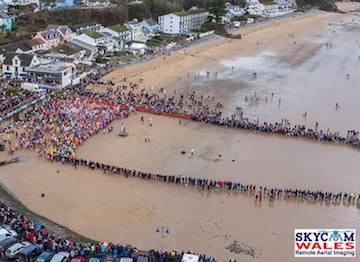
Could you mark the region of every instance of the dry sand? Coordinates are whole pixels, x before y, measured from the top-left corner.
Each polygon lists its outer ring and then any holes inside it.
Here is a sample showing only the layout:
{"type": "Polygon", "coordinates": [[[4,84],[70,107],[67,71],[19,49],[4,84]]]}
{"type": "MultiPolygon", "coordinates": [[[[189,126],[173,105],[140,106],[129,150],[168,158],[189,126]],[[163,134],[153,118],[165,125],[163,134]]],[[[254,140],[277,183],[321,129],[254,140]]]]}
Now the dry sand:
{"type": "MultiPolygon", "coordinates": [[[[31,209],[90,238],[117,242],[122,241],[133,244],[143,249],[160,248],[160,236],[154,233],[158,225],[167,225],[172,233],[163,243],[166,248],[188,249],[206,253],[224,261],[232,257],[242,261],[293,261],[293,228],[359,228],[360,210],[355,208],[337,207],[277,202],[272,205],[256,206],[252,199],[226,193],[214,193],[208,194],[191,189],[120,177],[103,176],[98,172],[80,168],[76,170],[57,164],[49,164],[28,152],[18,152],[30,158],[28,162],[2,167],[0,171],[0,181],[31,209]],[[235,241],[255,248],[256,260],[250,256],[231,253],[224,248],[235,241]],[[45,199],[39,196],[45,192],[45,199]]],[[[300,187],[335,191],[340,190],[358,190],[360,186],[357,177],[359,154],[350,148],[309,142],[299,139],[288,139],[205,125],[185,121],[178,127],[177,120],[152,116],[154,120],[154,127],[142,126],[138,114],[124,121],[131,136],[119,139],[115,134],[99,134],[84,144],[78,151],[79,156],[135,168],[175,174],[185,173],[193,176],[226,178],[250,183],[300,187]],[[195,150],[195,157],[191,159],[180,154],[181,149],[188,151],[193,146],[195,150]],[[143,143],[144,135],[151,135],[151,143],[143,143]],[[213,161],[220,152],[223,156],[221,161],[213,161]]],[[[106,78],[117,81],[126,76],[132,76],[131,82],[143,77],[146,86],[176,88],[186,91],[195,87],[186,84],[187,73],[208,70],[218,71],[225,76],[229,66],[223,62],[240,57],[256,57],[268,53],[278,58],[270,67],[282,70],[295,70],[299,94],[285,89],[276,89],[276,95],[284,95],[284,104],[278,112],[275,105],[245,106],[251,115],[277,118],[288,111],[293,119],[304,108],[294,109],[286,105],[286,100],[299,107],[305,101],[298,98],[307,95],[319,100],[308,100],[322,108],[334,93],[336,97],[345,91],[331,89],[325,99],[315,92],[302,91],[316,88],[306,88],[313,79],[317,80],[325,71],[319,71],[310,77],[317,59],[334,57],[330,60],[323,60],[322,65],[329,69],[337,84],[343,84],[343,72],[337,76],[333,72],[344,66],[356,70],[349,64],[354,55],[355,49],[343,49],[340,44],[331,55],[324,54],[323,45],[329,34],[328,21],[343,19],[344,15],[318,12],[318,15],[283,19],[270,24],[254,26],[241,31],[244,36],[243,40],[221,40],[207,43],[181,54],[118,70],[106,78]],[[300,47],[294,46],[288,32],[293,32],[300,47]],[[326,64],[336,64],[332,68],[326,64]]],[[[202,92],[219,93],[229,111],[243,95],[234,95],[243,91],[250,93],[257,89],[236,89],[231,81],[219,82],[211,81],[198,83],[202,92]],[[229,85],[231,90],[222,89],[229,85]],[[230,100],[234,96],[236,101],[230,100]]],[[[357,73],[345,86],[347,97],[343,97],[342,110],[348,103],[353,113],[359,111],[357,73]]],[[[360,121],[351,114],[342,122],[334,121],[333,113],[327,115],[319,109],[318,113],[332,127],[347,128],[351,115],[355,127],[360,125],[360,121]]],[[[340,29],[339,40],[351,38],[343,45],[354,43],[355,39],[349,33],[358,34],[357,30],[345,27],[340,29]]],[[[268,95],[278,83],[265,79],[259,79],[258,87],[268,80],[270,88],[261,95],[268,95]]],[[[269,70],[267,75],[276,77],[276,72],[269,70]]],[[[118,131],[120,121],[113,124],[118,131]]],[[[7,157],[5,153],[0,153],[0,159],[7,157]]],[[[293,78],[286,80],[292,82],[293,78]]]]}
{"type": "MultiPolygon", "coordinates": [[[[70,228],[79,233],[91,238],[106,241],[125,241],[143,249],[160,248],[160,236],[155,233],[156,228],[161,225],[168,226],[171,232],[170,236],[164,240],[164,247],[204,252],[226,262],[229,258],[235,258],[239,261],[296,261],[293,257],[293,228],[355,228],[359,230],[359,210],[355,208],[339,207],[330,207],[315,205],[275,202],[273,206],[264,203],[261,207],[256,205],[253,200],[242,196],[225,193],[203,193],[192,189],[134,179],[102,175],[101,172],[80,168],[76,169],[58,164],[48,164],[33,154],[20,153],[31,158],[30,162],[18,165],[8,166],[1,169],[0,179],[24,204],[34,211],[70,228]],[[250,256],[231,253],[224,248],[235,241],[242,243],[248,248],[254,248],[256,259],[250,256]],[[40,193],[45,193],[46,197],[41,199],[40,193]]],[[[330,183],[337,183],[324,180],[324,188],[330,183]]]]}

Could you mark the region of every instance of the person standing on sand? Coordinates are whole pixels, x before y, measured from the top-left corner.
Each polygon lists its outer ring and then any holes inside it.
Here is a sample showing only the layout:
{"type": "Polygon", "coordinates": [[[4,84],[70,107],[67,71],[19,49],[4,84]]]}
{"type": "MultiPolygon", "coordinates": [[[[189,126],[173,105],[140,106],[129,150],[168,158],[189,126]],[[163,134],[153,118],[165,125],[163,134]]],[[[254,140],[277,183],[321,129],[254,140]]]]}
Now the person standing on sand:
{"type": "Polygon", "coordinates": [[[152,127],[153,126],[153,122],[151,116],[149,119],[149,126],[152,127]]]}

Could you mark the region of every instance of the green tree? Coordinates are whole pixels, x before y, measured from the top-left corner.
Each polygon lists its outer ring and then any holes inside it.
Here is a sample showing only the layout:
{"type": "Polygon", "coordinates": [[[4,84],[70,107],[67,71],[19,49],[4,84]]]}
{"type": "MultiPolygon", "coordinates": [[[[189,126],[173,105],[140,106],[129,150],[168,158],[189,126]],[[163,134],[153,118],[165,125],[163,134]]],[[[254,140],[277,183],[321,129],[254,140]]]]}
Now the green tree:
{"type": "Polygon", "coordinates": [[[220,23],[221,21],[222,16],[226,14],[225,5],[226,1],[224,0],[208,0],[208,8],[209,12],[215,16],[215,19],[216,23],[220,23]]]}

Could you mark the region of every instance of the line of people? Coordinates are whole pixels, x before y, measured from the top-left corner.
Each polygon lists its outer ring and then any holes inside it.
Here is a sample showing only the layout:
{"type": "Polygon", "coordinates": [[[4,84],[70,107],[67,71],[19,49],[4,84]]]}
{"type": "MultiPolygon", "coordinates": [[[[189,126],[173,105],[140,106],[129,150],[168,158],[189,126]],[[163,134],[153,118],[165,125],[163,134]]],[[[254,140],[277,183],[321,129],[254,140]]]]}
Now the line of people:
{"type": "Polygon", "coordinates": [[[67,157],[59,155],[49,155],[48,158],[52,161],[56,161],[76,167],[81,166],[94,170],[100,170],[105,174],[122,175],[126,177],[135,177],[155,181],[185,186],[191,186],[195,188],[208,191],[221,190],[225,190],[237,193],[240,193],[246,196],[254,198],[256,202],[260,202],[267,201],[271,203],[277,200],[284,200],[290,202],[304,202],[313,204],[314,203],[338,206],[340,205],[349,206],[356,206],[360,209],[360,192],[337,192],[337,193],[318,190],[315,191],[311,190],[291,188],[269,187],[270,186],[248,184],[226,180],[217,180],[202,178],[197,178],[180,175],[178,176],[152,173],[139,171],[132,169],[110,165],[94,161],[72,157],[67,157]]]}
{"type": "Polygon", "coordinates": [[[284,119],[280,122],[271,123],[269,122],[260,122],[259,119],[252,120],[244,116],[243,111],[236,112],[229,117],[224,117],[221,110],[222,104],[215,101],[215,97],[209,97],[199,96],[194,92],[176,97],[175,92],[171,96],[162,90],[155,92],[142,88],[137,93],[136,90],[140,85],[133,83],[129,83],[130,89],[129,91],[126,85],[117,86],[116,88],[110,87],[103,96],[111,100],[113,97],[116,104],[120,104],[133,111],[136,109],[146,109],[150,112],[157,114],[163,113],[184,114],[191,116],[191,119],[195,121],[204,122],[227,127],[251,130],[267,133],[279,134],[291,137],[300,137],[318,141],[331,142],[338,144],[344,144],[349,145],[355,148],[360,148],[360,140],[359,131],[355,130],[349,130],[345,137],[338,132],[333,132],[328,129],[326,130],[319,129],[318,122],[313,129],[300,124],[293,125],[287,120],[284,119]]]}

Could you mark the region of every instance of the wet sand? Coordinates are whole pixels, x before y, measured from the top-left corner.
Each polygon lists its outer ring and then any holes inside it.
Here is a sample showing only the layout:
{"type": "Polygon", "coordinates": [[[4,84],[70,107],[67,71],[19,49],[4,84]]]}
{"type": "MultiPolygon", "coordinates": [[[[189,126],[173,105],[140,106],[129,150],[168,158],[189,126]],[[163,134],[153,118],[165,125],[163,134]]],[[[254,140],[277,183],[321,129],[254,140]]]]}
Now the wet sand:
{"type": "Polygon", "coordinates": [[[342,191],[358,191],[360,184],[356,170],[357,166],[360,161],[360,152],[346,146],[315,142],[299,138],[289,138],[275,135],[256,133],[249,131],[221,127],[190,121],[183,121],[180,126],[177,119],[146,114],[138,114],[122,121],[114,121],[114,133],[100,134],[90,139],[77,150],[77,157],[94,160],[119,166],[157,173],[217,179],[227,179],[241,182],[283,187],[297,187],[314,190],[320,189],[333,192],[342,191]],[[125,138],[117,137],[116,133],[120,132],[121,123],[125,124],[129,136],[125,138]],[[148,117],[152,117],[153,125],[151,128],[147,123],[148,117]],[[151,136],[151,143],[144,142],[146,136],[151,136]],[[194,148],[194,157],[189,157],[190,149],[194,148]],[[143,125],[140,119],[142,115],[146,121],[143,125]],[[333,179],[341,174],[341,179],[333,179]],[[184,155],[180,151],[187,151],[184,155]],[[218,154],[222,155],[219,161],[218,154]]]}
{"type": "MultiPolygon", "coordinates": [[[[359,228],[360,209],[352,207],[330,207],[300,203],[278,201],[271,205],[267,203],[256,205],[253,198],[227,192],[205,193],[189,188],[163,184],[136,179],[104,175],[100,172],[81,168],[76,169],[56,163],[51,164],[28,152],[18,152],[28,160],[20,164],[3,167],[0,171],[0,180],[8,188],[29,208],[87,237],[104,241],[126,241],[143,249],[160,248],[159,236],[154,233],[158,225],[167,225],[172,233],[164,242],[164,247],[205,252],[223,261],[233,257],[244,261],[293,261],[293,228],[359,228]],[[256,260],[250,256],[231,253],[225,248],[235,241],[242,243],[242,247],[255,249],[256,260]],[[39,196],[45,192],[45,199],[39,196]]],[[[177,119],[143,114],[144,118],[153,117],[153,128],[140,122],[140,113],[125,120],[113,122],[114,133],[100,133],[89,140],[77,150],[77,157],[95,160],[136,169],[169,174],[181,174],[199,177],[221,178],[257,184],[295,187],[333,191],[358,191],[360,184],[357,173],[360,157],[359,152],[347,147],[307,141],[303,139],[285,138],[185,121],[179,127],[177,119]],[[116,136],[123,121],[130,136],[123,138],[116,136]],[[189,151],[192,146],[195,150],[194,157],[180,154],[181,150],[189,151]],[[151,136],[151,142],[144,143],[144,135],[151,136]],[[213,161],[220,152],[223,157],[218,161],[213,161]]],[[[1,152],[0,158],[8,156],[1,152]]]]}
{"type": "Polygon", "coordinates": [[[241,106],[247,117],[258,118],[262,121],[280,121],[284,118],[289,119],[292,124],[300,123],[314,128],[317,121],[321,129],[330,129],[344,134],[351,129],[360,129],[360,122],[353,118],[353,113],[360,110],[358,99],[360,92],[358,85],[360,80],[358,55],[360,57],[360,17],[355,15],[327,13],[320,12],[316,15],[293,18],[291,17],[275,22],[273,26],[259,25],[241,30],[244,39],[220,40],[184,52],[179,52],[163,60],[159,59],[143,64],[117,70],[105,77],[117,82],[126,77],[136,82],[143,77],[145,87],[165,88],[170,95],[175,88],[177,94],[195,91],[200,95],[213,96],[224,105],[223,112],[228,116],[241,106]],[[250,99],[256,92],[259,102],[245,102],[245,97],[250,99]],[[340,111],[335,111],[336,103],[340,104],[340,111]],[[200,78],[194,79],[193,74],[201,74],[200,78]],[[256,79],[252,78],[253,71],[257,72],[256,79]],[[331,43],[332,48],[326,48],[326,43],[331,43]],[[206,72],[210,72],[211,76],[207,79],[206,72]],[[346,79],[346,74],[350,74],[350,79],[346,79]],[[288,37],[291,32],[295,37],[288,37]],[[307,111],[307,117],[302,116],[307,111]],[[217,78],[213,75],[218,72],[217,78]],[[273,100],[270,99],[273,92],[273,100]]]}
{"type": "MultiPolygon", "coordinates": [[[[188,249],[209,254],[222,261],[226,261],[230,258],[235,258],[239,261],[296,261],[293,257],[293,228],[355,228],[359,230],[359,209],[344,207],[329,207],[316,205],[276,202],[271,206],[265,203],[261,206],[255,205],[254,200],[238,195],[226,193],[210,193],[198,192],[194,189],[150,182],[136,179],[103,175],[99,172],[81,168],[76,169],[58,164],[49,164],[30,153],[20,153],[32,158],[28,163],[4,167],[0,171],[0,180],[30,209],[88,237],[104,241],[125,241],[133,244],[142,249],[160,248],[160,236],[155,233],[156,228],[161,225],[169,226],[171,234],[164,241],[164,248],[188,249]],[[225,248],[235,241],[245,244],[245,248],[254,248],[256,259],[250,256],[231,253],[225,248]],[[40,197],[41,192],[46,194],[45,198],[40,197]]],[[[323,181],[324,187],[332,181],[323,181]]]]}
{"type": "MultiPolygon", "coordinates": [[[[297,203],[275,202],[272,207],[267,204],[256,206],[253,199],[227,193],[214,193],[208,194],[192,189],[120,177],[105,176],[98,172],[80,168],[75,169],[57,164],[50,164],[30,152],[18,152],[30,158],[28,162],[0,168],[0,181],[8,188],[30,209],[90,238],[117,242],[122,241],[133,244],[141,249],[160,248],[160,236],[154,233],[158,225],[167,225],[172,233],[164,242],[164,248],[188,249],[209,254],[223,261],[233,258],[243,261],[293,261],[293,228],[359,228],[360,210],[355,208],[322,206],[297,203]],[[242,242],[255,249],[256,259],[250,256],[231,253],[224,248],[235,241],[242,242]],[[45,199],[39,196],[45,192],[45,199]]],[[[360,34],[357,27],[340,24],[342,19],[353,19],[347,15],[324,13],[318,15],[287,19],[275,22],[271,25],[253,26],[242,31],[244,38],[240,40],[218,40],[173,56],[118,70],[105,78],[118,81],[125,76],[131,76],[129,82],[143,78],[146,86],[164,87],[168,90],[177,89],[185,92],[196,89],[200,93],[215,95],[223,102],[225,111],[230,112],[237,106],[245,107],[245,113],[250,116],[270,120],[286,117],[295,122],[305,121],[301,115],[306,109],[309,114],[306,123],[310,125],[319,118],[320,127],[330,127],[342,131],[352,128],[360,129],[360,122],[355,113],[359,111],[359,78],[357,62],[356,36],[360,34]],[[262,98],[275,92],[275,101],[254,105],[244,104],[244,97],[252,95],[256,91],[262,98]],[[219,71],[218,79],[208,79],[204,77],[199,81],[188,81],[187,72],[219,71]],[[337,21],[335,37],[331,37],[330,21],[337,21]],[[248,78],[254,67],[259,71],[256,81],[248,78]],[[325,49],[324,43],[331,40],[334,45],[331,50],[325,49]],[[335,101],[340,102],[341,110],[334,113],[335,101]],[[295,35],[297,44],[293,45],[293,40],[288,37],[289,31],[295,35]],[[351,78],[345,82],[345,72],[351,72],[351,78]],[[280,96],[283,100],[279,109],[276,101],[280,96]],[[232,74],[231,69],[233,63],[236,68],[232,74]]],[[[130,135],[126,138],[116,137],[121,121],[114,122],[115,131],[111,134],[100,134],[87,141],[77,152],[78,156],[146,171],[163,172],[176,175],[185,174],[200,177],[226,178],[247,183],[281,186],[288,186],[335,191],[358,191],[360,187],[358,175],[359,152],[347,147],[223,128],[184,121],[180,127],[176,119],[152,116],[155,125],[151,128],[140,123],[139,114],[123,121],[130,135]],[[193,146],[196,155],[192,158],[180,154],[181,150],[189,151],[193,146]],[[144,143],[144,135],[151,135],[151,143],[144,143]],[[221,161],[214,161],[218,154],[222,154],[221,161]]],[[[7,157],[6,153],[0,153],[0,159],[7,157]]]]}

